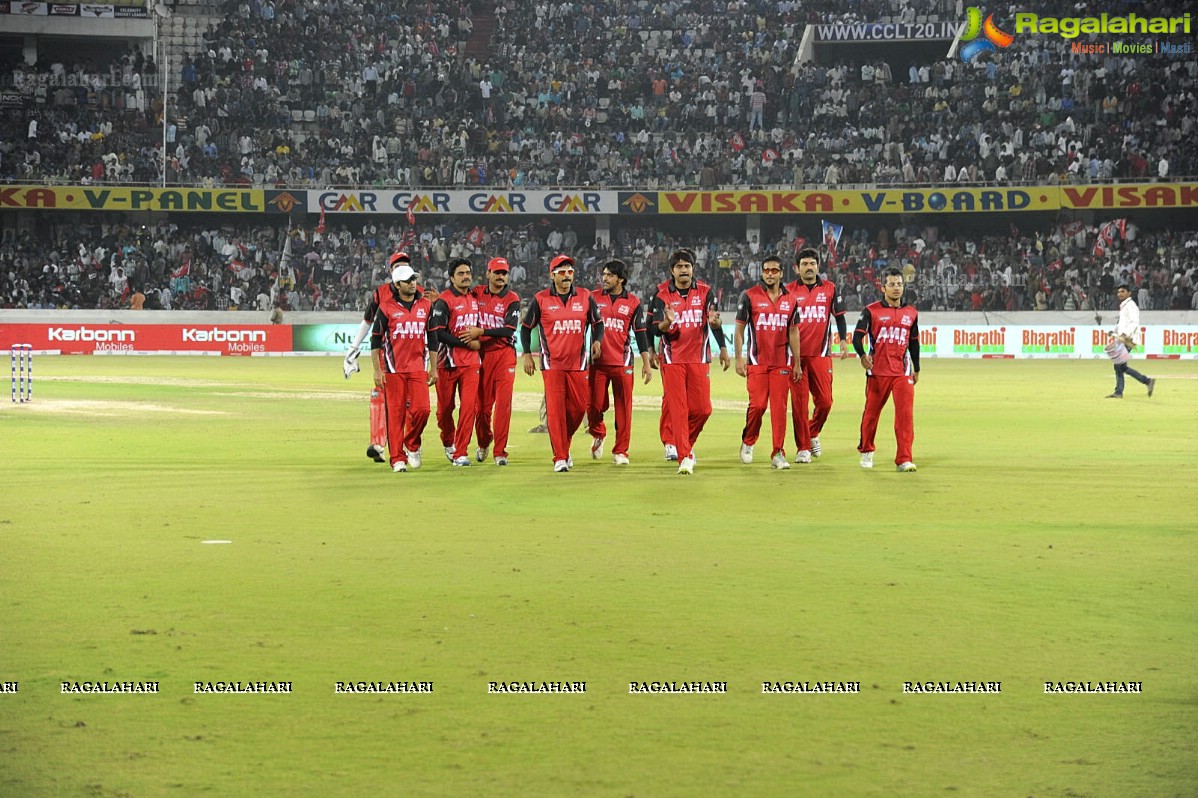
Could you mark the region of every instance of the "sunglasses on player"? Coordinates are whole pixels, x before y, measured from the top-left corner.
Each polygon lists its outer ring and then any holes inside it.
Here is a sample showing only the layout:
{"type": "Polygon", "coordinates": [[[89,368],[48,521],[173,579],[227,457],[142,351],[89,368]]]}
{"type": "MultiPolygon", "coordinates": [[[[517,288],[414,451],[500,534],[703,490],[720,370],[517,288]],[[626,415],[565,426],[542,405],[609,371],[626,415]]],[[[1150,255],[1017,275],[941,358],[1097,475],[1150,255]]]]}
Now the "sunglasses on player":
{"type": "Polygon", "coordinates": [[[557,275],[566,276],[570,276],[574,275],[575,271],[573,268],[560,268],[555,270],[552,274],[557,275]]]}

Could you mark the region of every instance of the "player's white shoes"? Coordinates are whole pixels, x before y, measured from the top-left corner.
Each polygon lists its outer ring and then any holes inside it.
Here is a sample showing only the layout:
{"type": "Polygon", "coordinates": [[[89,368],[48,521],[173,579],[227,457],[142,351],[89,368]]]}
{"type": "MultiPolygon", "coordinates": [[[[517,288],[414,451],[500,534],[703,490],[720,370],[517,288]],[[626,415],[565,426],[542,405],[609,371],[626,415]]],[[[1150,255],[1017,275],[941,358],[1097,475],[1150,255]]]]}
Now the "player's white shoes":
{"type": "Polygon", "coordinates": [[[480,446],[476,451],[475,459],[480,463],[484,462],[487,458],[489,454],[489,446],[484,447],[480,446]]]}
{"type": "Polygon", "coordinates": [[[605,439],[604,437],[594,437],[590,450],[592,458],[596,460],[600,459],[603,454],[605,439]]]}
{"type": "Polygon", "coordinates": [[[810,452],[811,456],[817,458],[821,456],[822,450],[821,443],[819,437],[813,437],[811,440],[811,447],[810,452]]]}
{"type": "Polygon", "coordinates": [[[385,449],[384,447],[376,444],[373,444],[367,447],[366,456],[376,462],[381,463],[386,462],[383,456],[385,449]]]}
{"type": "Polygon", "coordinates": [[[471,460],[467,457],[463,456],[451,460],[452,465],[456,467],[467,467],[471,465],[471,460]]]}
{"type": "Polygon", "coordinates": [[[695,457],[685,457],[680,461],[677,473],[680,474],[692,475],[694,473],[695,461],[695,457]]]}
{"type": "Polygon", "coordinates": [[[406,463],[402,461],[398,461],[392,465],[393,472],[400,473],[406,472],[408,468],[406,463]]]}
{"type": "Polygon", "coordinates": [[[567,460],[556,460],[554,463],[553,469],[555,473],[562,473],[570,471],[570,465],[567,460]]]}
{"type": "Polygon", "coordinates": [[[774,469],[785,470],[791,467],[786,457],[784,452],[778,452],[771,457],[771,467],[774,469]]]}
{"type": "Polygon", "coordinates": [[[454,446],[444,446],[444,452],[446,457],[448,461],[452,463],[454,460],[454,446]]]}
{"type": "Polygon", "coordinates": [[[571,455],[566,458],[567,467],[572,469],[574,467],[574,463],[571,455]]]}
{"type": "Polygon", "coordinates": [[[897,465],[896,470],[900,472],[917,472],[917,467],[915,463],[911,461],[907,461],[897,465]]]}
{"type": "Polygon", "coordinates": [[[745,464],[751,464],[753,461],[753,446],[742,443],[740,447],[740,454],[739,452],[740,461],[745,464]]]}
{"type": "Polygon", "coordinates": [[[629,459],[627,455],[621,454],[613,454],[613,465],[629,465],[629,459]]]}
{"type": "Polygon", "coordinates": [[[414,470],[419,469],[422,464],[422,455],[420,450],[414,451],[404,450],[407,457],[409,467],[414,470]]]}
{"type": "Polygon", "coordinates": [[[809,450],[799,450],[796,454],[794,459],[795,463],[811,463],[813,453],[809,450]]]}
{"type": "Polygon", "coordinates": [[[669,462],[676,462],[678,459],[678,454],[676,446],[667,443],[664,447],[665,460],[669,462]]]}
{"type": "Polygon", "coordinates": [[[508,466],[508,458],[505,456],[497,456],[495,459],[495,465],[500,466],[508,466]]]}
{"type": "Polygon", "coordinates": [[[860,456],[860,466],[863,468],[873,468],[874,464],[874,452],[863,452],[860,456]]]}
{"type": "Polygon", "coordinates": [[[351,350],[345,357],[343,361],[343,375],[348,380],[353,373],[360,371],[360,367],[357,362],[360,354],[360,350],[351,350]]]}

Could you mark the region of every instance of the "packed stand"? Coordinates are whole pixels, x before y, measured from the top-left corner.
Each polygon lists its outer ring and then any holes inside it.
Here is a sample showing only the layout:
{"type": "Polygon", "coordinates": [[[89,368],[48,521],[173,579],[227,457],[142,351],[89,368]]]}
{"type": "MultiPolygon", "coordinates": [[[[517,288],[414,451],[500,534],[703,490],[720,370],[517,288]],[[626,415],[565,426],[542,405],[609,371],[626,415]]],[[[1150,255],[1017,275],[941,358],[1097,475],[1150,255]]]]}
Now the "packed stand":
{"type": "MultiPolygon", "coordinates": [[[[759,280],[761,256],[774,251],[788,261],[800,247],[814,244],[792,226],[760,241],[698,235],[676,236],[651,228],[623,228],[607,242],[570,226],[516,225],[479,226],[468,220],[453,220],[426,227],[417,237],[404,223],[331,227],[323,232],[246,224],[219,226],[161,224],[149,227],[105,223],[86,228],[65,225],[44,238],[22,234],[0,243],[0,308],[125,308],[252,311],[295,310],[359,311],[371,288],[386,279],[386,256],[401,248],[409,253],[428,290],[442,290],[447,262],[456,257],[471,257],[480,276],[487,258],[502,254],[512,265],[512,288],[525,298],[548,285],[544,266],[554,253],[567,252],[577,259],[580,285],[598,285],[603,261],[617,256],[629,263],[629,290],[646,296],[666,277],[669,252],[682,245],[695,250],[699,277],[713,285],[721,310],[734,311],[739,294],[759,280]]],[[[1099,229],[1069,222],[1036,232],[947,237],[934,225],[882,228],[875,234],[846,228],[834,257],[826,258],[825,273],[840,286],[851,311],[877,298],[877,277],[887,265],[901,268],[908,283],[908,300],[929,311],[1099,310],[1113,307],[1115,286],[1131,283],[1141,310],[1198,310],[1198,231],[1143,231],[1129,221],[1098,256],[1093,252],[1099,229]]]]}
{"type": "MultiPolygon", "coordinates": [[[[904,0],[866,0],[857,3],[713,2],[538,4],[505,0],[432,10],[423,5],[391,9],[363,0],[334,5],[288,1],[228,0],[225,19],[206,33],[205,48],[180,64],[166,132],[167,180],[186,184],[319,186],[628,186],[654,188],[775,185],[799,188],[861,184],[985,184],[1167,179],[1198,174],[1198,151],[1187,145],[1195,131],[1198,60],[1168,55],[1072,55],[1065,40],[1022,38],[1017,46],[969,65],[943,57],[925,63],[825,62],[796,65],[796,49],[809,22],[915,19],[916,6],[904,0]],[[478,15],[493,15],[496,26],[483,61],[465,54],[478,15]]],[[[83,118],[60,112],[56,93],[34,109],[6,118],[1,170],[8,180],[90,180],[154,182],[161,137],[152,108],[135,114],[101,102],[83,118]],[[107,130],[105,146],[78,146],[62,139],[107,130]],[[39,123],[36,142],[25,135],[30,121],[39,123]],[[110,171],[98,154],[125,166],[110,171]]],[[[917,9],[960,20],[962,3],[936,2],[917,9]]],[[[1177,10],[1159,0],[1134,6],[1140,16],[1168,15],[1177,10]]],[[[1037,11],[1075,15],[1074,3],[1052,0],[1037,11]]],[[[1086,10],[1128,14],[1126,4],[1110,2],[1086,10]]],[[[846,45],[819,51],[855,56],[869,48],[846,45]]],[[[1020,9],[993,9],[999,19],[1020,9]]]]}

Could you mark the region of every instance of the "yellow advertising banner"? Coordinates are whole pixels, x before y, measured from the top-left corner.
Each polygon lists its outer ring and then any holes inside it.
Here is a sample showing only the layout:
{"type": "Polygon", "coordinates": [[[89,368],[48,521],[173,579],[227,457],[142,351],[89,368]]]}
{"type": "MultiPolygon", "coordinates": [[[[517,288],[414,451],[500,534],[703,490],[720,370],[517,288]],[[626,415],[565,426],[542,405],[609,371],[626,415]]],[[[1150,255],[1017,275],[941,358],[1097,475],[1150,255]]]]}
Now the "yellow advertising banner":
{"type": "Polygon", "coordinates": [[[1036,211],[1051,211],[1061,208],[1057,187],[983,188],[934,188],[922,189],[880,188],[873,190],[780,191],[774,190],[742,191],[659,191],[646,202],[656,201],[656,212],[662,214],[878,214],[944,212],[950,213],[1036,211]]]}
{"type": "Polygon", "coordinates": [[[1062,208],[1068,210],[1122,210],[1144,208],[1166,209],[1175,208],[1198,208],[1198,183],[1171,184],[1166,182],[1145,184],[1134,184],[1074,186],[1060,188],[1062,208]]]}
{"type": "Polygon", "coordinates": [[[0,186],[0,209],[162,212],[263,212],[267,209],[264,190],[183,188],[174,189],[91,186],[6,186],[0,186]]]}

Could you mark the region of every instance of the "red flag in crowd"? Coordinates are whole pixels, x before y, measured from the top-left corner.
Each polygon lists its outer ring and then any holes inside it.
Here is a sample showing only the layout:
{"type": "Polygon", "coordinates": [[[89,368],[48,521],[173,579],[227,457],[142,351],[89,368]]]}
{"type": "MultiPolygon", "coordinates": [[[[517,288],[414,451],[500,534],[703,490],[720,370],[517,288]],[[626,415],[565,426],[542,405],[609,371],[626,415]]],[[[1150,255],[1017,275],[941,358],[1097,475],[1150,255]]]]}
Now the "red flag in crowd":
{"type": "Polygon", "coordinates": [[[315,232],[323,235],[326,229],[326,210],[322,207],[318,224],[316,228],[315,232]]]}
{"type": "Polygon", "coordinates": [[[743,150],[745,146],[745,142],[743,138],[739,133],[734,133],[729,142],[732,150],[736,152],[743,150]]]}
{"type": "Polygon", "coordinates": [[[187,259],[176,271],[172,272],[172,278],[181,278],[189,275],[190,267],[190,259],[187,259]]]}
{"type": "Polygon", "coordinates": [[[416,218],[414,210],[414,198],[409,203],[406,212],[406,218],[409,225],[416,225],[416,218]]]}

